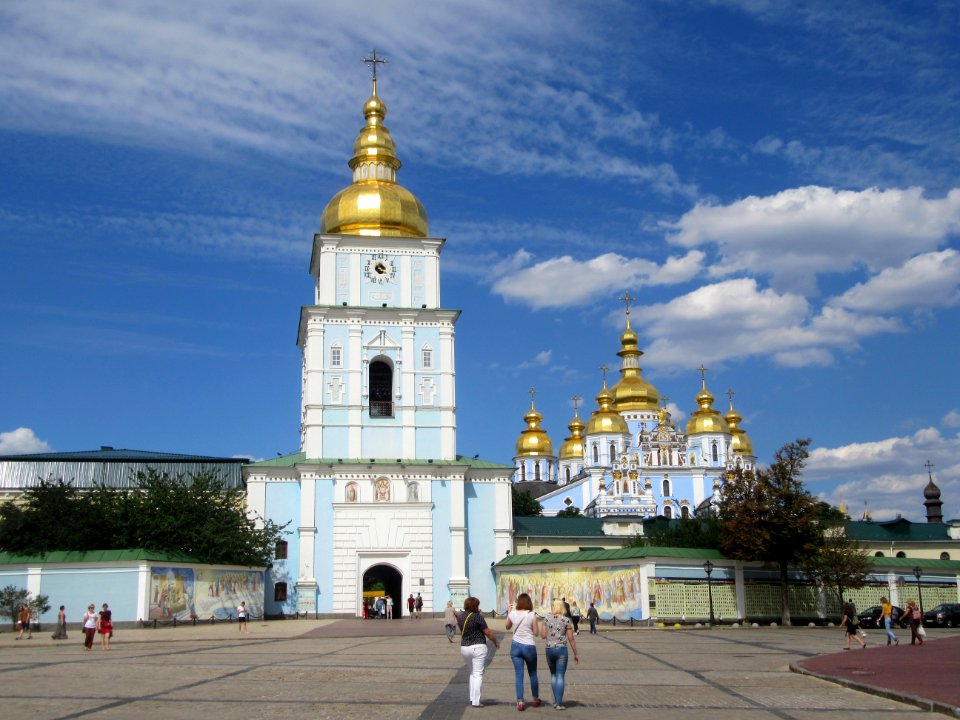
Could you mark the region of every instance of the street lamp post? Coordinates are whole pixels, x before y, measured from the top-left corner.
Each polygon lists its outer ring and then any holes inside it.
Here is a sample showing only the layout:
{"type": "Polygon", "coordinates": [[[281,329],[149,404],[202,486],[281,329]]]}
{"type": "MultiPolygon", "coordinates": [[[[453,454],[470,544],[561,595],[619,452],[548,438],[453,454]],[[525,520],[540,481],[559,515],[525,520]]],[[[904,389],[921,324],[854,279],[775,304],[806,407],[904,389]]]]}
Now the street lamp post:
{"type": "Polygon", "coordinates": [[[924,611],[923,608],[922,591],[920,581],[922,573],[922,568],[918,566],[913,567],[913,572],[916,578],[917,583],[918,595],[919,606],[921,617],[922,617],[924,611]]]}
{"type": "Polygon", "coordinates": [[[708,559],[703,565],[708,581],[708,594],[709,602],[710,624],[711,628],[715,623],[714,607],[713,603],[711,575],[715,565],[708,559]]]}

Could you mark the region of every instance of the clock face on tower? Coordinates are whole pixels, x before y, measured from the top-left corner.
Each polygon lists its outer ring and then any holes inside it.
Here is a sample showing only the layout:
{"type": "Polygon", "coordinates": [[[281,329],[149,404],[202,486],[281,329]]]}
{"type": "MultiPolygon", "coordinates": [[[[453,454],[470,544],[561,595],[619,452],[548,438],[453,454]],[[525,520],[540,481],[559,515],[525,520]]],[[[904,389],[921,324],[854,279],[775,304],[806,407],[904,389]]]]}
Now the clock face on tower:
{"type": "Polygon", "coordinates": [[[365,275],[370,282],[378,284],[382,284],[395,281],[396,267],[392,259],[381,253],[370,256],[365,267],[365,275]]]}

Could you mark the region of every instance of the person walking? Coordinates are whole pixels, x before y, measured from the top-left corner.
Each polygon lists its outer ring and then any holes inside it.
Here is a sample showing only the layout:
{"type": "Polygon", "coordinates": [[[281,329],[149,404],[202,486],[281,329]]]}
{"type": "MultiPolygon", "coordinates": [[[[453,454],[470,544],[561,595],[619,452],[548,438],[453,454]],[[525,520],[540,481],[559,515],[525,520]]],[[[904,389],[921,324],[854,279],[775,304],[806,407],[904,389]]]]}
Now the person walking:
{"type": "Polygon", "coordinates": [[[484,671],[493,659],[496,650],[500,647],[499,641],[487,624],[480,611],[478,598],[470,596],[464,601],[463,612],[458,620],[461,633],[461,655],[470,667],[469,690],[470,703],[475,708],[482,708],[481,694],[484,671]],[[489,652],[487,638],[494,644],[494,652],[489,652]]]}
{"type": "Polygon", "coordinates": [[[248,634],[248,612],[245,606],[245,601],[241,601],[240,605],[236,608],[238,623],[238,630],[240,634],[248,634]]]}
{"type": "Polygon", "coordinates": [[[412,620],[414,620],[415,606],[416,600],[411,592],[407,600],[409,618],[412,620]]]}
{"type": "Polygon", "coordinates": [[[866,648],[866,643],[858,636],[857,629],[858,619],[855,613],[855,609],[851,601],[847,601],[843,606],[842,610],[843,616],[841,622],[845,629],[845,641],[844,650],[850,650],[850,645],[851,639],[855,639],[862,648],[866,648]]]}
{"type": "Polygon", "coordinates": [[[26,604],[22,604],[18,612],[17,621],[19,631],[16,640],[20,640],[22,638],[25,631],[27,632],[27,639],[32,639],[31,612],[29,606],[26,604]]]}
{"type": "Polygon", "coordinates": [[[393,619],[393,599],[389,594],[384,597],[384,603],[386,615],[387,619],[393,619]]]}
{"type": "Polygon", "coordinates": [[[576,600],[574,600],[571,607],[571,618],[573,625],[574,636],[579,634],[579,625],[581,618],[581,611],[576,600]]]}
{"type": "Polygon", "coordinates": [[[101,637],[101,643],[103,651],[109,651],[110,647],[110,641],[113,634],[112,617],[112,613],[107,603],[103,603],[102,608],[97,619],[96,628],[101,637]]]}
{"type": "Polygon", "coordinates": [[[420,593],[418,593],[415,602],[416,618],[421,620],[422,616],[423,600],[420,593]]]}
{"type": "Polygon", "coordinates": [[[587,612],[587,616],[590,627],[589,634],[597,634],[596,626],[599,619],[599,615],[594,602],[591,602],[587,612]]]}
{"type": "Polygon", "coordinates": [[[544,621],[541,627],[541,635],[546,641],[546,657],[551,676],[551,685],[555,702],[554,709],[565,710],[563,699],[565,684],[565,673],[568,662],[569,654],[568,648],[573,651],[575,663],[579,663],[579,657],[573,632],[571,620],[565,615],[565,604],[563,600],[554,600],[551,608],[552,612],[544,617],[544,621]]]}
{"type": "Polygon", "coordinates": [[[907,601],[907,607],[904,612],[901,622],[905,621],[909,622],[911,633],[911,645],[917,644],[922,645],[924,641],[921,632],[921,627],[922,617],[915,601],[911,599],[907,601]]]}
{"type": "Polygon", "coordinates": [[[452,643],[457,624],[457,617],[454,609],[452,600],[448,600],[444,613],[444,622],[447,635],[448,641],[452,643]]]}
{"type": "Polygon", "coordinates": [[[59,608],[57,620],[57,626],[56,631],[52,634],[52,638],[56,640],[68,640],[65,613],[65,606],[61,605],[59,608]]]}
{"type": "Polygon", "coordinates": [[[95,610],[95,604],[90,604],[87,611],[84,616],[82,626],[84,634],[84,646],[86,651],[92,650],[93,641],[97,631],[99,617],[95,610]]]}
{"type": "Polygon", "coordinates": [[[539,694],[539,682],[537,672],[537,658],[536,639],[540,632],[539,622],[533,608],[530,596],[526,593],[522,593],[518,596],[515,608],[508,612],[505,626],[507,630],[514,629],[510,653],[515,672],[515,683],[518,711],[525,711],[524,692],[524,669],[525,665],[530,678],[531,695],[533,699],[531,705],[535,708],[541,705],[539,694]]]}
{"type": "Polygon", "coordinates": [[[898,645],[899,641],[892,629],[892,606],[886,597],[881,597],[880,600],[882,621],[886,631],[887,637],[887,643],[888,647],[892,643],[898,645]]]}

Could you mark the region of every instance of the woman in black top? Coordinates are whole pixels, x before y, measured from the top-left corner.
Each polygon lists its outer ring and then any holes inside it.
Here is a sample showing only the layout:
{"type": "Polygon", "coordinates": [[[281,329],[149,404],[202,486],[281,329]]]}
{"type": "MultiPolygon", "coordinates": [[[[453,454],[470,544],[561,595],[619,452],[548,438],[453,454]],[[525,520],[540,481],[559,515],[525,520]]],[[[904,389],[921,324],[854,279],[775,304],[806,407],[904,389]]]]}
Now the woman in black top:
{"type": "Polygon", "coordinates": [[[487,625],[479,609],[479,599],[475,597],[468,597],[464,603],[464,610],[458,618],[458,625],[461,630],[461,655],[471,668],[469,683],[470,702],[473,707],[484,707],[480,700],[484,669],[492,660],[495,653],[489,651],[485,640],[490,639],[498,650],[500,646],[499,642],[492,631],[487,625]]]}

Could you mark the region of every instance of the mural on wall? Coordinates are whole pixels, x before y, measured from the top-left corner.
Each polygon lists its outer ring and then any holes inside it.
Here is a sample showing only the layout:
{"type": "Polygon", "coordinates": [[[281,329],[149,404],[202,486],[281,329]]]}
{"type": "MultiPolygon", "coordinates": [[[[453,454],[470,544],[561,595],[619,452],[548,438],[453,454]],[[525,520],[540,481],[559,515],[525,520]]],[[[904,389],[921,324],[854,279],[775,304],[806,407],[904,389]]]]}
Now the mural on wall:
{"type": "Polygon", "coordinates": [[[539,570],[524,572],[501,572],[497,580],[497,612],[505,612],[508,606],[515,604],[517,596],[524,592],[529,594],[538,613],[549,612],[552,600],[564,598],[571,604],[576,600],[584,616],[590,603],[594,602],[601,618],[608,619],[615,617],[619,620],[628,618],[643,619],[643,605],[641,575],[638,567],[610,567],[601,569],[539,570]]]}
{"type": "Polygon", "coordinates": [[[160,620],[180,620],[217,618],[222,620],[234,616],[239,602],[245,602],[251,618],[262,616],[264,592],[262,572],[258,571],[179,567],[151,567],[151,577],[149,618],[160,620]]]}

